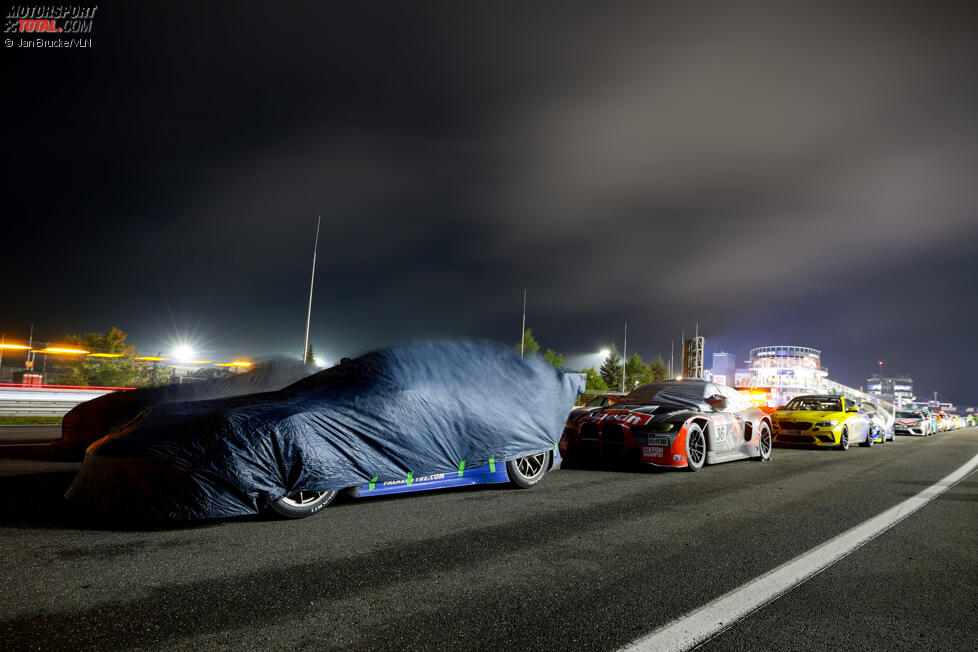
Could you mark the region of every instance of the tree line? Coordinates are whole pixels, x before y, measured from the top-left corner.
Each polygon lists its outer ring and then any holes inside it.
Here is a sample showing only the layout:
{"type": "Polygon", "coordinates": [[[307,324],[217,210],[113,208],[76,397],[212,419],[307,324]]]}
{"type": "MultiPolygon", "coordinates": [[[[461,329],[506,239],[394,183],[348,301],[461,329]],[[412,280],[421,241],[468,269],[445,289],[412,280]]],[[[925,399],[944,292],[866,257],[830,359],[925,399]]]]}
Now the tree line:
{"type": "Polygon", "coordinates": [[[155,362],[151,364],[135,359],[136,355],[135,347],[126,343],[127,334],[114,326],[104,333],[70,334],[65,336],[68,343],[94,353],[112,355],[117,357],[82,356],[59,360],[54,366],[55,371],[60,377],[60,383],[68,385],[118,387],[141,387],[165,384],[170,380],[172,368],[155,362]]]}
{"type": "MultiPolygon", "coordinates": [[[[105,354],[113,354],[118,357],[84,357],[59,360],[55,368],[63,384],[95,386],[140,387],[169,383],[172,369],[168,366],[136,360],[135,347],[126,343],[127,334],[115,326],[103,333],[72,334],[65,337],[69,343],[89,351],[105,354]]],[[[664,380],[668,377],[668,369],[660,354],[646,363],[639,354],[633,353],[625,362],[613,343],[599,370],[592,367],[580,370],[586,375],[586,390],[594,391],[629,391],[641,385],[664,380]]],[[[558,368],[563,368],[563,355],[549,348],[540,354],[541,346],[533,335],[532,328],[524,332],[522,351],[525,357],[539,357],[558,368]]],[[[305,362],[311,363],[316,357],[311,343],[304,355],[305,362]]]]}
{"type": "MultiPolygon", "coordinates": [[[[593,367],[580,370],[586,375],[586,389],[592,391],[630,391],[641,385],[662,381],[668,379],[668,368],[660,354],[646,363],[638,353],[634,353],[624,362],[616,346],[612,343],[608,354],[598,370],[593,367]]],[[[532,329],[527,329],[524,334],[522,348],[523,355],[530,358],[538,355],[541,347],[533,335],[532,329]]],[[[563,355],[548,348],[541,358],[559,368],[563,368],[563,355]]],[[[521,350],[518,344],[517,351],[521,350]]]]}

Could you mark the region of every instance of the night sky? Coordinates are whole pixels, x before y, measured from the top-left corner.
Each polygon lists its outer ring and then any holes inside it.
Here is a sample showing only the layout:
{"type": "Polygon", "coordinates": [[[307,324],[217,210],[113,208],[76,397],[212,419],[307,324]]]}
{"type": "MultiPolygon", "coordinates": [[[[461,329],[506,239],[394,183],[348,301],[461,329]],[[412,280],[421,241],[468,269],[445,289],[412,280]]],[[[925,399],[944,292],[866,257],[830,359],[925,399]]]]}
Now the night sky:
{"type": "Polygon", "coordinates": [[[882,359],[888,372],[912,374],[918,396],[939,390],[943,398],[968,405],[978,403],[975,365],[978,343],[978,25],[974,3],[549,2],[451,2],[98,3],[91,49],[4,48],[3,276],[0,329],[9,339],[25,339],[31,322],[39,339],[57,343],[67,333],[123,328],[141,352],[165,351],[184,338],[212,356],[301,355],[316,214],[323,213],[311,341],[329,361],[418,336],[473,336],[518,342],[524,287],[528,293],[527,325],[542,344],[571,356],[622,343],[623,322],[629,322],[628,352],[669,357],[670,342],[699,325],[709,352],[727,349],[743,360],[754,346],[789,344],[820,348],[831,378],[859,387],[882,359]]]}

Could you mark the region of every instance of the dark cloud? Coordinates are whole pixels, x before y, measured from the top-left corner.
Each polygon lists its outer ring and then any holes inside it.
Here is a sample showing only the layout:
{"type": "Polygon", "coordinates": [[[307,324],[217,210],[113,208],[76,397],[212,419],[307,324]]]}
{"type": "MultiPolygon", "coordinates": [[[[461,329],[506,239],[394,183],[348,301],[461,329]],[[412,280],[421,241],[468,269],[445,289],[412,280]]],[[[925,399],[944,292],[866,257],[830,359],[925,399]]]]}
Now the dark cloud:
{"type": "Polygon", "coordinates": [[[313,333],[316,346],[334,358],[413,336],[467,334],[515,340],[524,286],[529,290],[529,324],[544,344],[571,354],[592,351],[617,338],[626,319],[633,351],[668,355],[670,342],[699,322],[710,344],[745,356],[752,346],[786,343],[820,347],[834,378],[857,385],[881,358],[958,402],[978,401],[966,361],[977,353],[969,334],[975,318],[978,150],[978,42],[974,10],[961,3],[558,3],[545,4],[243,3],[100,5],[92,50],[7,49],[9,101],[4,103],[4,141],[8,149],[5,299],[0,329],[16,335],[32,321],[46,337],[120,324],[146,350],[163,346],[179,332],[193,331],[217,351],[299,353],[315,214],[324,213],[313,333]]]}

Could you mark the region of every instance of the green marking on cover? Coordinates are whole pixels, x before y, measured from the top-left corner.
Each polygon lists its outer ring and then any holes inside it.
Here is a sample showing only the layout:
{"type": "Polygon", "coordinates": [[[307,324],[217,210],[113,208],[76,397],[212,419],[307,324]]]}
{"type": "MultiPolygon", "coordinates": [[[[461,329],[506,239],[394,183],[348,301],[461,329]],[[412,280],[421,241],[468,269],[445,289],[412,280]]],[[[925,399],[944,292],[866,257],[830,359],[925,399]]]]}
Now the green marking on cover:
{"type": "Polygon", "coordinates": [[[465,465],[465,461],[463,460],[459,463],[458,477],[462,477],[463,476],[463,472],[465,465]]]}
{"type": "Polygon", "coordinates": [[[554,453],[555,455],[558,454],[558,445],[556,444],[554,444],[554,453]]]}
{"type": "Polygon", "coordinates": [[[370,480],[369,485],[369,489],[372,490],[375,488],[375,484],[379,477],[375,477],[370,480]]]}
{"type": "Polygon", "coordinates": [[[407,476],[407,485],[410,486],[413,482],[413,472],[409,472],[407,476]]]}
{"type": "Polygon", "coordinates": [[[491,473],[495,473],[495,466],[494,457],[490,457],[489,459],[490,469],[491,473]]]}

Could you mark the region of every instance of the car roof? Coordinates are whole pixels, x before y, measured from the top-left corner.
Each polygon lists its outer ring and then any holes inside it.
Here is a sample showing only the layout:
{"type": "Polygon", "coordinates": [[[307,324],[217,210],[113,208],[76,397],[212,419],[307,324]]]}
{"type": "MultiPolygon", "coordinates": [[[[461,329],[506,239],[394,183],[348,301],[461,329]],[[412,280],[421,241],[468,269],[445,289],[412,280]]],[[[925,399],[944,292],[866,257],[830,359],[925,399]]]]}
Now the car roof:
{"type": "Polygon", "coordinates": [[[808,399],[815,399],[819,400],[826,399],[835,399],[844,398],[852,400],[849,396],[836,395],[805,395],[801,396],[798,396],[791,400],[808,399]]]}

